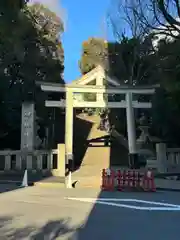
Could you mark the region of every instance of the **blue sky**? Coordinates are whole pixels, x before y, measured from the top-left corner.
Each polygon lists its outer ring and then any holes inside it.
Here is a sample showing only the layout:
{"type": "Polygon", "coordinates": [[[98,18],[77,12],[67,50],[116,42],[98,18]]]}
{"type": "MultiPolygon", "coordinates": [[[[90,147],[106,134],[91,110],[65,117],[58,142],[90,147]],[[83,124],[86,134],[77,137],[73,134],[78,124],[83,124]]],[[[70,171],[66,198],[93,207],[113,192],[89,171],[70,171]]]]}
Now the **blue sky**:
{"type": "Polygon", "coordinates": [[[106,15],[110,2],[110,0],[92,0],[88,1],[82,0],[61,0],[61,6],[65,9],[66,13],[66,27],[65,32],[63,35],[63,45],[65,53],[65,69],[64,76],[67,83],[79,77],[80,75],[78,64],[78,60],[80,59],[82,42],[92,36],[99,37],[105,37],[108,39],[113,39],[111,31],[107,28],[103,22],[105,23],[105,19],[106,15]]]}

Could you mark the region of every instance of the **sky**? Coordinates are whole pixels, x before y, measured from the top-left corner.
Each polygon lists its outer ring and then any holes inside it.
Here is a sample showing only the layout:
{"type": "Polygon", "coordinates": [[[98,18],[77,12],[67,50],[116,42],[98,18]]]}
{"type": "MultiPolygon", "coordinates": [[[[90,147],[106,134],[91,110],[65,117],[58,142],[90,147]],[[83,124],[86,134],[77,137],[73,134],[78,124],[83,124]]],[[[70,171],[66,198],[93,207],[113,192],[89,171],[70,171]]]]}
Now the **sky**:
{"type": "Polygon", "coordinates": [[[81,50],[82,42],[86,40],[90,37],[102,37],[108,40],[113,40],[113,36],[109,27],[107,27],[106,21],[106,17],[108,9],[110,4],[110,0],[87,0],[89,1],[81,0],[30,0],[33,2],[39,2],[43,4],[48,7],[63,19],[65,24],[65,31],[62,36],[63,45],[64,49],[65,57],[65,66],[64,77],[66,82],[70,82],[73,80],[77,79],[80,75],[78,64],[78,62],[81,56],[81,50]]]}

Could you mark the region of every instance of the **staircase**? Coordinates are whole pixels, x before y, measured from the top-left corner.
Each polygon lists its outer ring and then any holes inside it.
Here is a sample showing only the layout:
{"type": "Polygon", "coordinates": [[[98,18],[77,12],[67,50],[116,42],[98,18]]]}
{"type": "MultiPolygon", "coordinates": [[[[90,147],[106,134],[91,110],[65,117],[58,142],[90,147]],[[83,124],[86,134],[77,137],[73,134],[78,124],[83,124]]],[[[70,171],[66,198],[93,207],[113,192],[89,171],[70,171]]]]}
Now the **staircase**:
{"type": "MultiPolygon", "coordinates": [[[[107,147],[105,143],[105,142],[110,136],[105,131],[101,131],[97,129],[100,120],[99,116],[86,116],[80,115],[78,117],[84,120],[88,121],[92,123],[92,127],[87,139],[88,146],[84,155],[80,168],[72,174],[72,178],[76,188],[79,187],[100,187],[101,185],[101,181],[102,169],[105,168],[109,168],[112,164],[112,147],[110,141],[107,147]]],[[[119,151],[119,146],[117,149],[117,153],[113,155],[113,161],[117,163],[121,161],[121,151],[119,151]]]]}

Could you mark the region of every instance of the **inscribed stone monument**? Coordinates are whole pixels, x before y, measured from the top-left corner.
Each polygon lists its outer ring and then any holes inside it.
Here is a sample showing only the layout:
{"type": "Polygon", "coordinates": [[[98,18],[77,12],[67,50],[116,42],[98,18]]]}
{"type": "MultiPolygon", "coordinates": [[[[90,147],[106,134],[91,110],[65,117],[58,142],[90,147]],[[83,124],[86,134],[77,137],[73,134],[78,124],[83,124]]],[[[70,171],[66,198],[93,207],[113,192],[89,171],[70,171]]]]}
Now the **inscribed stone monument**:
{"type": "Polygon", "coordinates": [[[34,103],[27,103],[27,102],[22,104],[22,113],[21,130],[21,149],[24,150],[29,150],[29,151],[33,150],[34,146],[34,128],[35,118],[34,103]]]}

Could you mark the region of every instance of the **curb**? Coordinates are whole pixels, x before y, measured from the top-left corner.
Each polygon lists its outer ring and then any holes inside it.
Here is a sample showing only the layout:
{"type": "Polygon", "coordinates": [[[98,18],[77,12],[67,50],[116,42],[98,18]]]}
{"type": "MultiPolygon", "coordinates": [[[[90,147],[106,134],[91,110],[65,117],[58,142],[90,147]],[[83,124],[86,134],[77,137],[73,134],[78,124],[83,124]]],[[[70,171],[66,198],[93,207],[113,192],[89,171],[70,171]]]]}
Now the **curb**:
{"type": "MultiPolygon", "coordinates": [[[[35,182],[29,182],[28,185],[28,187],[33,187],[37,186],[44,187],[59,188],[65,188],[65,184],[61,183],[51,183],[35,182]]],[[[18,187],[21,188],[21,183],[23,182],[17,181],[0,181],[0,185],[13,185],[18,187]]]]}
{"type": "Polygon", "coordinates": [[[34,182],[33,185],[34,186],[46,187],[61,188],[65,188],[65,184],[61,183],[55,183],[45,182],[47,183],[43,182],[34,182]]]}
{"type": "Polygon", "coordinates": [[[90,185],[84,186],[83,185],[81,186],[72,187],[75,189],[95,189],[102,190],[100,186],[88,186],[90,185]]]}
{"type": "MultiPolygon", "coordinates": [[[[21,188],[22,181],[17,181],[9,180],[5,181],[7,180],[0,180],[0,186],[2,184],[3,185],[7,185],[12,184],[13,185],[20,186],[21,188]]],[[[34,182],[28,182],[28,186],[34,186],[34,182]]]]}
{"type": "Polygon", "coordinates": [[[156,187],[156,190],[160,191],[164,191],[175,192],[180,192],[180,189],[164,188],[158,187],[156,187]]]}
{"type": "MultiPolygon", "coordinates": [[[[59,183],[43,182],[30,182],[29,181],[28,186],[34,186],[51,187],[60,188],[64,188],[66,187],[64,183],[59,183]]],[[[92,186],[94,185],[79,185],[78,187],[78,185],[72,188],[79,189],[89,189],[91,188],[101,190],[101,187],[96,185],[92,186]]],[[[23,182],[19,181],[15,181],[11,180],[7,181],[4,180],[3,182],[1,179],[0,184],[0,185],[2,184],[6,185],[5,184],[9,185],[7,184],[13,184],[17,186],[21,187],[21,183],[23,182]]],[[[166,188],[160,187],[156,187],[156,190],[159,191],[177,192],[180,192],[180,189],[166,188]]]]}

